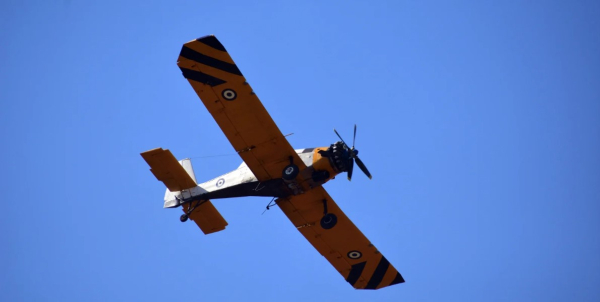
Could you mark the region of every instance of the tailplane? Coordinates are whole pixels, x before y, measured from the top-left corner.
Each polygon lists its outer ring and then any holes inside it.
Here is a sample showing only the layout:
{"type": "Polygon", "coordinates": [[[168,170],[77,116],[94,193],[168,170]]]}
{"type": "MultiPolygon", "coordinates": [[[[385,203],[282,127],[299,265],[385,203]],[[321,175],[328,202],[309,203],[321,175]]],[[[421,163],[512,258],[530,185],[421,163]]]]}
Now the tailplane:
{"type": "Polygon", "coordinates": [[[189,167],[192,173],[191,176],[187,170],[180,164],[169,150],[164,150],[161,148],[158,148],[141,153],[141,155],[151,168],[150,170],[159,181],[163,182],[170,192],[176,192],[192,188],[197,186],[191,165],[189,167]]]}
{"type": "Polygon", "coordinates": [[[158,180],[164,183],[167,188],[165,195],[165,207],[175,207],[182,205],[185,214],[181,216],[181,221],[185,221],[188,217],[192,219],[205,234],[209,234],[223,230],[228,224],[222,216],[214,206],[210,200],[198,200],[189,197],[195,196],[194,191],[202,190],[197,183],[190,159],[185,159],[179,162],[168,149],[158,148],[141,153],[141,155],[151,168],[150,170],[158,180]],[[188,202],[186,198],[190,199],[188,202]]]}

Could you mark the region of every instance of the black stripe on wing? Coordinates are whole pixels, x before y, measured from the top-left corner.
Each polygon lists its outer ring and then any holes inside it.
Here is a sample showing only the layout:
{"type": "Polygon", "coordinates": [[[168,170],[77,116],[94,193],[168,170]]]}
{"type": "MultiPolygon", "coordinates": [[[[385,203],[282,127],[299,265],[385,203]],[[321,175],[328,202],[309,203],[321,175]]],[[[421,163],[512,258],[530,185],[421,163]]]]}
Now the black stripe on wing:
{"type": "Polygon", "coordinates": [[[210,36],[206,36],[196,39],[196,40],[213,48],[218,50],[226,52],[226,50],[224,47],[216,37],[212,35],[208,35],[210,36]]]}
{"type": "Polygon", "coordinates": [[[398,273],[397,274],[395,278],[390,284],[390,286],[393,285],[400,283],[404,283],[405,281],[401,275],[402,274],[398,273]]]}
{"type": "Polygon", "coordinates": [[[209,85],[212,87],[225,83],[226,81],[207,74],[197,71],[180,67],[181,70],[183,75],[186,79],[193,80],[204,84],[209,85]]]}
{"type": "Polygon", "coordinates": [[[389,261],[384,257],[382,257],[371,278],[367,284],[365,288],[366,289],[375,289],[378,287],[382,280],[386,272],[390,265],[389,261]]]}
{"type": "Polygon", "coordinates": [[[230,73],[237,75],[242,76],[241,72],[235,64],[228,63],[203,54],[185,46],[184,45],[180,53],[180,56],[185,58],[202,64],[208,66],[230,73]]]}
{"type": "Polygon", "coordinates": [[[366,264],[366,261],[353,265],[352,266],[351,270],[346,280],[348,282],[353,286],[358,280],[361,275],[366,264]]]}

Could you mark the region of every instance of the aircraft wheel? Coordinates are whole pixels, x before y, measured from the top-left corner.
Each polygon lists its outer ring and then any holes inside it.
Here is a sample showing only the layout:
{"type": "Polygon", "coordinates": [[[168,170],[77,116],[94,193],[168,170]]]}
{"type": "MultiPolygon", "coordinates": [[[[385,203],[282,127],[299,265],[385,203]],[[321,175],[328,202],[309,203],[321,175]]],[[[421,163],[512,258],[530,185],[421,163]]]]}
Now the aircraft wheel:
{"type": "Polygon", "coordinates": [[[322,218],[320,222],[321,227],[324,229],[330,229],[334,227],[337,223],[337,216],[331,213],[329,213],[322,217],[322,218]]]}
{"type": "Polygon", "coordinates": [[[282,178],[285,180],[294,180],[298,174],[299,173],[299,169],[297,165],[293,164],[289,164],[291,165],[286,166],[283,171],[282,174],[282,178]]]}
{"type": "Polygon", "coordinates": [[[188,215],[186,214],[182,214],[180,217],[180,221],[182,222],[186,222],[188,219],[188,215]]]}

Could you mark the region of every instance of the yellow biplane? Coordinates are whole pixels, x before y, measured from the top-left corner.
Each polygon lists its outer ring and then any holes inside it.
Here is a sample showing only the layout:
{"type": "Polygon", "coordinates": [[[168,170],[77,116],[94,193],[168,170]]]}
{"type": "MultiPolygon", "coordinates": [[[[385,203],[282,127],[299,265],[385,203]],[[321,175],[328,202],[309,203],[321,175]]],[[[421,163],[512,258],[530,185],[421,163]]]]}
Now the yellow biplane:
{"type": "MultiPolygon", "coordinates": [[[[404,282],[403,277],[351,221],[328,194],[322,185],[340,173],[346,172],[349,180],[352,176],[354,161],[370,179],[370,173],[358,156],[358,150],[347,145],[338,133],[339,141],[327,147],[294,150],[272,119],[222,44],[213,36],[206,36],[184,44],[178,59],[178,66],[243,161],[238,169],[198,185],[189,159],[178,161],[169,150],[155,149],[141,153],[156,178],[167,186],[164,208],[182,207],[184,212],[180,219],[183,223],[190,217],[206,235],[226,229],[227,223],[210,201],[214,199],[249,196],[266,196],[276,198],[275,202],[298,230],[335,268],[356,289],[377,289],[404,282]]],[[[357,132],[354,126],[354,138],[357,132]]]]}

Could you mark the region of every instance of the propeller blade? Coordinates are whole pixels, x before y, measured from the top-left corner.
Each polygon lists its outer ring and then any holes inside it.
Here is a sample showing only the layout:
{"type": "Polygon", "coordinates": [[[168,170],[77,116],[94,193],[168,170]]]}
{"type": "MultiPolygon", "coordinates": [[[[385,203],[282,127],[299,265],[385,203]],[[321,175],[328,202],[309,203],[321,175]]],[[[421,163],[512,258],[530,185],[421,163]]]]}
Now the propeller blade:
{"type": "Polygon", "coordinates": [[[334,127],[334,131],[336,134],[344,144],[344,145],[348,146],[347,145],[345,142],[336,130],[334,127]]]}
{"type": "Polygon", "coordinates": [[[356,161],[356,162],[359,167],[368,178],[369,176],[369,179],[372,179],[372,175],[371,175],[366,167],[363,163],[359,158],[358,156],[355,157],[356,161]]]}
{"type": "Polygon", "coordinates": [[[354,159],[352,158],[350,158],[350,162],[351,162],[348,168],[347,174],[349,182],[350,181],[351,181],[353,169],[354,163],[354,159]]]}
{"type": "Polygon", "coordinates": [[[353,142],[352,149],[354,149],[355,143],[356,133],[356,129],[357,127],[355,123],[354,128],[354,133],[353,142]]]}

